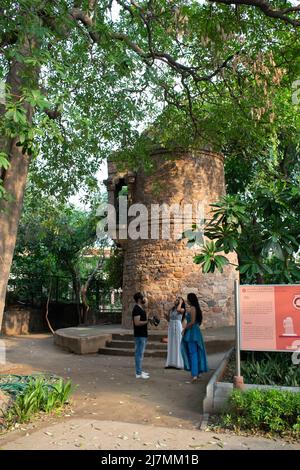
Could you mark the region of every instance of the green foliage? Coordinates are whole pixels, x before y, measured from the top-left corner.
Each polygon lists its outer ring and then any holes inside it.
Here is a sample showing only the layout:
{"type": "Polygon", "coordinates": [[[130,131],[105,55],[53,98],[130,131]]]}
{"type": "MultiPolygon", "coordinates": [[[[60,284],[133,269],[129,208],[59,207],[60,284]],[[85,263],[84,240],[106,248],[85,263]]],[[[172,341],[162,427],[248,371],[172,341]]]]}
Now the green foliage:
{"type": "MultiPolygon", "coordinates": [[[[7,154],[3,152],[0,152],[0,175],[2,171],[2,169],[6,170],[9,168],[10,164],[7,158],[8,158],[7,154]]],[[[2,185],[2,181],[3,182],[0,178],[0,199],[5,197],[6,192],[5,191],[2,185]]]]}
{"type": "Polygon", "coordinates": [[[34,415],[40,412],[50,413],[51,411],[59,409],[67,403],[72,392],[72,385],[70,381],[64,382],[61,378],[49,381],[46,377],[40,376],[42,377],[37,376],[31,378],[24,388],[17,395],[12,405],[5,416],[5,421],[8,426],[16,422],[20,423],[29,421],[34,415]]]}
{"type": "MultiPolygon", "coordinates": [[[[155,145],[164,148],[209,147],[225,153],[228,190],[237,197],[220,202],[204,234],[215,243],[205,245],[204,252],[194,258],[205,272],[223,271],[227,259],[219,252],[237,252],[243,279],[252,282],[259,279],[287,282],[299,280],[299,268],[293,256],[299,241],[299,170],[289,159],[298,157],[300,118],[298,106],[292,104],[292,83],[299,77],[299,30],[268,18],[258,9],[242,7],[237,12],[230,6],[183,0],[148,2],[145,16],[144,5],[139,6],[129,2],[119,2],[119,15],[113,15],[112,6],[115,2],[96,1],[91,12],[85,0],[75,2],[82,14],[90,15],[87,21],[76,21],[71,1],[24,0],[18,1],[2,0],[0,22],[0,80],[4,80],[12,64],[21,66],[20,89],[16,95],[10,87],[6,86],[5,107],[1,107],[0,133],[2,138],[0,151],[7,149],[6,140],[16,139],[23,152],[31,156],[31,182],[38,190],[65,201],[70,195],[95,190],[99,163],[113,151],[116,160],[124,166],[135,169],[143,166],[148,173],[152,170],[151,149],[155,145]],[[33,107],[33,119],[29,118],[28,107],[33,107]],[[50,118],[49,111],[54,111],[54,119],[50,118]]],[[[40,251],[45,251],[47,268],[60,262],[60,269],[77,265],[79,251],[87,234],[83,229],[84,215],[67,224],[63,209],[55,211],[38,242],[40,251]],[[52,223],[55,215],[58,220],[57,225],[52,223]]],[[[0,198],[5,195],[0,183],[0,198]]]]}
{"type": "Polygon", "coordinates": [[[263,431],[261,432],[283,435],[291,435],[295,437],[300,437],[300,393],[294,393],[285,391],[252,389],[242,392],[237,390],[233,391],[228,401],[226,410],[221,417],[221,423],[224,427],[228,427],[235,430],[244,430],[250,432],[263,431]]]}
{"type": "MultiPolygon", "coordinates": [[[[87,288],[85,284],[88,280],[88,285],[86,295],[89,306],[97,309],[99,305],[99,295],[104,296],[108,295],[111,288],[119,289],[122,285],[123,259],[120,252],[112,249],[112,254],[111,258],[105,258],[105,249],[110,245],[106,239],[99,241],[96,235],[96,230],[98,219],[96,208],[101,195],[96,197],[91,203],[92,207],[83,210],[42,195],[37,200],[36,193],[29,184],[25,195],[24,208],[20,223],[9,283],[10,288],[7,294],[7,302],[11,303],[15,301],[29,302],[39,306],[44,304],[47,299],[63,302],[76,302],[79,314],[83,300],[82,288],[87,288]]],[[[80,313],[80,322],[83,317],[80,313]]]]}
{"type": "Polygon", "coordinates": [[[116,250],[112,252],[110,257],[105,260],[104,268],[104,272],[106,276],[105,282],[108,288],[112,288],[117,289],[122,288],[123,282],[123,263],[124,259],[121,251],[116,250]]]}
{"type": "MultiPolygon", "coordinates": [[[[101,256],[100,251],[98,256],[93,252],[97,246],[96,228],[98,219],[95,209],[97,205],[95,200],[93,209],[82,210],[59,201],[53,197],[46,197],[42,194],[38,196],[29,183],[25,196],[24,207],[20,222],[9,283],[10,287],[7,296],[7,302],[11,303],[15,301],[29,302],[39,306],[44,304],[49,296],[50,300],[71,301],[77,304],[78,317],[80,317],[81,289],[82,285],[94,270],[101,256]]],[[[92,286],[97,291],[98,285],[92,286]]],[[[96,303],[94,297],[92,303],[96,303]]]]}
{"type": "Polygon", "coordinates": [[[272,138],[284,129],[297,134],[299,129],[299,119],[296,106],[291,106],[292,81],[297,78],[298,66],[299,32],[281,22],[275,23],[258,10],[240,7],[238,15],[230,6],[198,3],[185,0],[172,1],[160,0],[147,5],[147,29],[143,8],[128,2],[118,2],[118,16],[111,10],[113,2],[95,1],[92,12],[84,0],[76,2],[76,7],[89,15],[94,27],[72,19],[73,2],[62,0],[58,2],[39,0],[25,0],[19,1],[1,0],[4,13],[0,18],[0,40],[1,44],[0,79],[4,79],[13,59],[23,66],[21,95],[16,97],[7,86],[6,93],[7,110],[1,122],[1,134],[7,137],[17,137],[24,152],[36,157],[31,164],[33,182],[45,191],[65,198],[81,189],[90,190],[96,186],[96,175],[100,162],[115,148],[125,149],[120,160],[135,168],[142,165],[151,170],[152,165],[149,147],[138,143],[142,130],[149,129],[152,142],[163,147],[203,145],[226,150],[226,155],[238,157],[243,161],[255,158],[272,138]],[[24,110],[28,104],[34,107],[34,118],[31,124],[24,110]],[[46,110],[56,110],[56,120],[49,118],[46,110]],[[24,51],[24,40],[30,40],[30,49],[24,51]]]}
{"type": "Polygon", "coordinates": [[[202,264],[202,269],[205,274],[209,272],[214,273],[216,268],[221,272],[223,272],[223,267],[228,264],[228,259],[221,255],[217,255],[217,253],[215,244],[212,240],[211,242],[206,242],[202,250],[202,253],[194,257],[194,262],[197,264],[202,264]]]}
{"type": "MultiPolygon", "coordinates": [[[[237,194],[228,194],[215,204],[211,205],[211,211],[202,230],[207,238],[212,240],[214,244],[207,243],[195,258],[195,262],[201,264],[203,272],[209,272],[208,267],[212,266],[222,272],[224,264],[209,264],[209,260],[213,260],[216,253],[223,252],[227,254],[233,252],[237,254],[242,281],[250,283],[256,282],[283,283],[300,282],[300,267],[297,254],[300,242],[300,193],[299,189],[300,173],[298,149],[290,144],[290,148],[285,147],[285,157],[281,152],[279,143],[276,147],[279,153],[271,153],[265,162],[257,164],[251,180],[245,188],[237,194]]],[[[194,238],[195,240],[198,233],[196,228],[194,238]]]]}
{"type": "Polygon", "coordinates": [[[294,365],[291,360],[291,355],[287,353],[244,353],[244,357],[241,364],[243,377],[245,383],[266,385],[276,385],[285,386],[300,387],[300,368],[298,365],[294,365]]]}
{"type": "Polygon", "coordinates": [[[3,152],[1,152],[0,155],[0,169],[1,167],[5,169],[5,170],[9,168],[10,165],[8,160],[7,159],[7,154],[6,154],[3,152]]]}
{"type": "Polygon", "coordinates": [[[65,275],[72,276],[80,268],[84,272],[85,267],[79,265],[84,250],[95,245],[96,237],[96,230],[97,218],[94,210],[83,211],[75,208],[71,205],[58,202],[55,198],[48,198],[40,195],[39,200],[29,184],[25,197],[23,212],[20,223],[12,270],[13,275],[21,279],[23,274],[40,277],[55,275],[61,276],[65,275]]]}

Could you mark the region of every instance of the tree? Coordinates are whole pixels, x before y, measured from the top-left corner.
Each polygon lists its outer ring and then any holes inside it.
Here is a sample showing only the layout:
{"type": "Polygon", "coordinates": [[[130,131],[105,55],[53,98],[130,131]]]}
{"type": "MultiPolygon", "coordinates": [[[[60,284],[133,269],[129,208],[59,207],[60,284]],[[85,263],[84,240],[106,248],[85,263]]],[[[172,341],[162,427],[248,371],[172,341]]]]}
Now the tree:
{"type": "Polygon", "coordinates": [[[123,255],[121,250],[115,247],[113,247],[111,252],[111,256],[105,260],[104,267],[104,272],[107,277],[106,281],[108,286],[111,288],[116,289],[122,288],[123,284],[123,255]]]}
{"type": "Polygon", "coordinates": [[[160,131],[154,134],[164,145],[172,141],[174,136],[182,134],[183,122],[187,123],[181,145],[191,141],[221,146],[228,142],[228,134],[239,138],[242,124],[249,143],[254,135],[258,148],[271,132],[275,114],[272,103],[274,88],[278,87],[284,74],[280,56],[282,51],[288,80],[292,80],[296,72],[293,61],[297,53],[297,34],[282,23],[274,25],[272,20],[257,12],[242,11],[239,16],[228,6],[201,5],[195,1],[182,0],[174,1],[166,0],[141,2],[118,0],[119,14],[113,19],[112,1],[82,0],[20,0],[15,2],[0,0],[0,41],[1,79],[6,79],[6,96],[1,105],[0,176],[2,183],[0,207],[1,242],[0,247],[0,320],[1,324],[7,282],[13,254],[25,187],[30,163],[36,181],[50,192],[60,188],[66,197],[70,189],[76,192],[82,183],[92,187],[98,162],[110,150],[119,146],[128,148],[128,157],[139,134],[138,123],[142,121],[145,127],[162,113],[159,122],[160,131]]]}
{"type": "Polygon", "coordinates": [[[58,202],[53,198],[44,198],[36,199],[35,194],[31,192],[29,187],[26,194],[24,210],[21,219],[12,268],[12,273],[17,280],[27,276],[31,279],[36,279],[41,283],[48,286],[49,290],[53,287],[51,281],[53,277],[67,277],[72,279],[73,290],[77,307],[78,321],[82,322],[84,316],[80,306],[81,302],[83,279],[88,278],[88,282],[85,283],[85,294],[94,275],[101,267],[101,256],[94,256],[92,260],[87,261],[85,257],[87,250],[95,248],[97,217],[94,210],[84,211],[58,202]]]}
{"type": "Polygon", "coordinates": [[[283,1],[275,2],[269,2],[266,0],[209,0],[210,2],[215,3],[220,3],[228,5],[235,5],[237,9],[237,7],[247,5],[259,9],[267,16],[274,19],[282,21],[295,27],[300,27],[300,21],[299,17],[300,13],[300,9],[299,5],[295,5],[290,2],[283,1]]]}

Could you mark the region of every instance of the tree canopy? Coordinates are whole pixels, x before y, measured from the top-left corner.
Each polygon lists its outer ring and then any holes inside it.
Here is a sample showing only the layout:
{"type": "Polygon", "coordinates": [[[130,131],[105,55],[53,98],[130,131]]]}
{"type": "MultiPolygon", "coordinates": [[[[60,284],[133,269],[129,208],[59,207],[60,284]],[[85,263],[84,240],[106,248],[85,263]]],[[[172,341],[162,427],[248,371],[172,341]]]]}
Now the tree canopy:
{"type": "MultiPolygon", "coordinates": [[[[236,147],[245,151],[250,147],[253,155],[284,123],[291,133],[298,125],[291,106],[292,83],[298,78],[299,31],[264,15],[259,9],[240,6],[238,10],[226,5],[206,4],[196,1],[151,1],[147,2],[121,1],[64,1],[25,0],[14,2],[2,0],[1,31],[0,37],[3,80],[13,59],[24,63],[21,96],[6,95],[6,112],[2,121],[3,135],[17,136],[23,150],[36,156],[32,164],[32,178],[43,188],[55,193],[77,192],[78,188],[95,186],[95,176],[100,160],[106,157],[108,152],[117,148],[127,149],[128,159],[141,131],[154,122],[152,137],[166,145],[175,140],[184,145],[189,145],[194,141],[222,148],[236,147]],[[23,104],[27,100],[36,110],[32,124],[28,122],[23,104]],[[29,42],[28,51],[23,51],[25,38],[29,42]],[[40,72],[37,81],[34,71],[40,72]]],[[[0,164],[5,165],[5,152],[2,151],[0,164]]]]}
{"type": "Polygon", "coordinates": [[[5,85],[0,98],[0,228],[1,232],[0,257],[0,321],[2,314],[5,294],[29,168],[33,185],[40,191],[65,199],[83,189],[89,191],[95,188],[99,162],[115,149],[126,149],[120,154],[122,163],[134,168],[142,165],[151,170],[152,163],[147,150],[153,142],[163,146],[208,146],[223,151],[226,157],[227,174],[233,176],[228,184],[239,186],[243,177],[249,178],[243,165],[255,172],[258,165],[265,165],[273,148],[275,154],[290,144],[297,148],[299,131],[299,107],[292,93],[298,96],[299,60],[299,7],[287,1],[247,0],[205,2],[194,0],[17,0],[0,0],[0,79],[5,85]]]}

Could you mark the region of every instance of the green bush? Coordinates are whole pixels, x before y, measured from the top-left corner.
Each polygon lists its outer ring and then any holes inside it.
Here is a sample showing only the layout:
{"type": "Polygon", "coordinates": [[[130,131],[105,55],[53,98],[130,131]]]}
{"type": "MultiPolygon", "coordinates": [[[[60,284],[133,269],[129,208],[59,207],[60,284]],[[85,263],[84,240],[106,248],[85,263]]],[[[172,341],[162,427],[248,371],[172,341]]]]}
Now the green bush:
{"type": "Polygon", "coordinates": [[[268,385],[292,386],[296,387],[300,386],[300,370],[299,366],[292,363],[291,354],[287,353],[253,353],[249,352],[244,355],[244,360],[242,360],[242,373],[245,383],[268,385]]]}
{"type": "Polygon", "coordinates": [[[254,432],[260,431],[274,434],[300,436],[300,393],[294,393],[286,391],[274,390],[262,390],[255,389],[243,391],[234,390],[229,398],[224,414],[221,417],[221,425],[236,430],[244,430],[254,432]]]}
{"type": "Polygon", "coordinates": [[[72,391],[72,385],[70,381],[65,382],[60,378],[50,382],[46,377],[32,377],[28,382],[21,392],[17,394],[15,400],[5,416],[5,421],[8,426],[15,422],[19,423],[29,421],[32,416],[40,411],[48,413],[53,410],[58,409],[64,405],[68,400],[72,391]]]}

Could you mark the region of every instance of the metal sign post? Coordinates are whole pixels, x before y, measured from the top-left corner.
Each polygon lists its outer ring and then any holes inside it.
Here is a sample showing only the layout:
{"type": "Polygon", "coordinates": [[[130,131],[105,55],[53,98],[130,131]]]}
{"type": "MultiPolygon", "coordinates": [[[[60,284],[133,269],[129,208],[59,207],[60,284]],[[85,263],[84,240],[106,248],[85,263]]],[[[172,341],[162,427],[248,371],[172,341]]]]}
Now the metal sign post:
{"type": "Polygon", "coordinates": [[[240,313],[239,282],[238,280],[235,280],[235,338],[236,360],[236,374],[234,377],[234,388],[243,389],[244,385],[243,377],[241,376],[241,372],[240,349],[240,313]]]}

